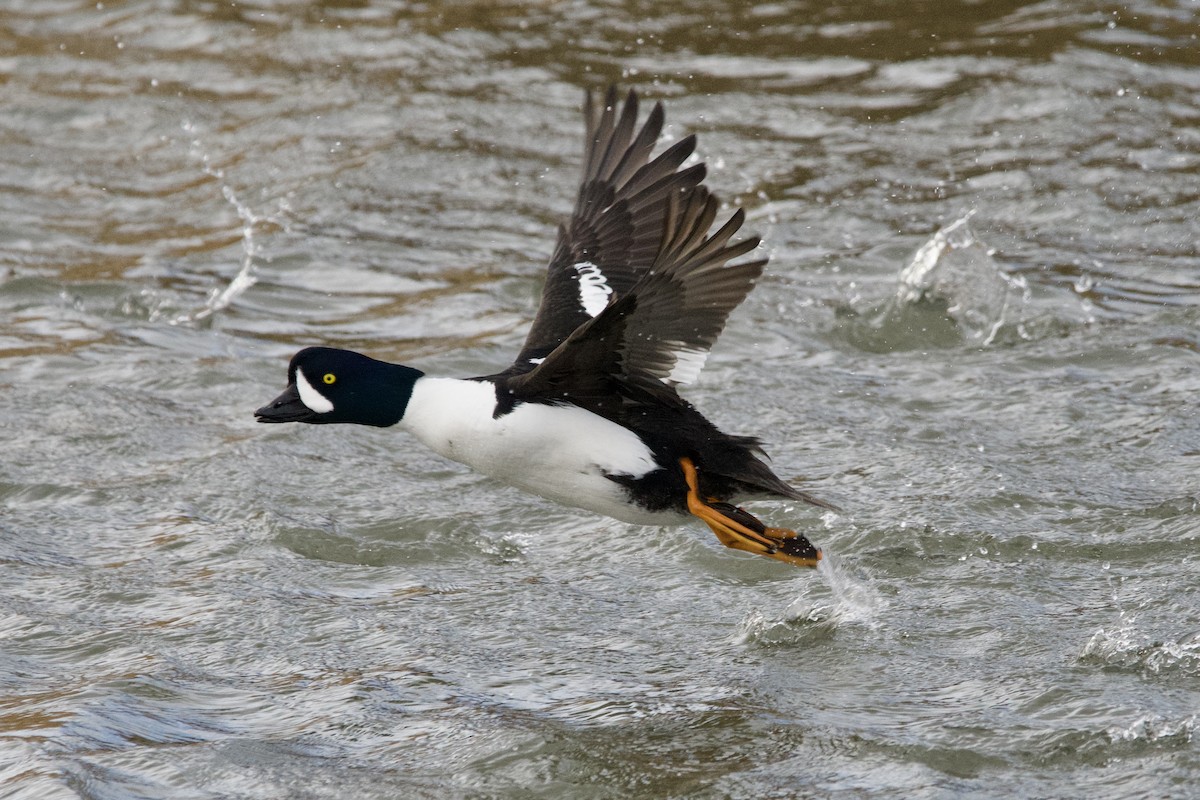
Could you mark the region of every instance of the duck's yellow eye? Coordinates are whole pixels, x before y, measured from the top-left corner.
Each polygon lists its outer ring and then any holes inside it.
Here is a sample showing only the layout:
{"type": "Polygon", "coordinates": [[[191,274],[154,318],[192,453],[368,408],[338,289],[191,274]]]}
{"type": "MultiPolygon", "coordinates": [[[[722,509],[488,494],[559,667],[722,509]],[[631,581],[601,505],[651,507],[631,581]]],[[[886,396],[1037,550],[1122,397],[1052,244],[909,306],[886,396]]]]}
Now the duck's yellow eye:
{"type": "Polygon", "coordinates": [[[323,382],[328,385],[333,385],[336,381],[336,375],[333,373],[326,373],[323,377],[323,382]]]}

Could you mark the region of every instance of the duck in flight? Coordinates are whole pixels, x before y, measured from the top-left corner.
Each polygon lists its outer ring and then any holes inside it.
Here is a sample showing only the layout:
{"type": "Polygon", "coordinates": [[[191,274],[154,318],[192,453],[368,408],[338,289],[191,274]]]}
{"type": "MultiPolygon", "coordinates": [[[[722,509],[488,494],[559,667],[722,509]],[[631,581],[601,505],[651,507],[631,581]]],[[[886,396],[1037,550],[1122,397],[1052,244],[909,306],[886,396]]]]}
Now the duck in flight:
{"type": "Polygon", "coordinates": [[[259,422],[352,423],[382,427],[399,425],[436,452],[484,474],[560,503],[642,525],[677,525],[694,516],[704,521],[725,546],[803,566],[816,567],[822,552],[794,530],[770,527],[730,501],[747,496],[776,496],[834,508],[784,482],[764,463],[758,438],[722,433],[675,390],[696,377],[732,310],[742,302],[764,269],[766,258],[735,261],[758,248],[756,236],[730,243],[745,219],[740,208],[710,236],[719,203],[703,185],[705,164],[684,165],[695,149],[695,135],[684,138],[652,158],[665,116],[659,103],[638,128],[638,96],[631,90],[621,104],[614,86],[598,108],[590,92],[585,99],[586,149],[582,183],[572,217],[561,228],[547,271],[539,310],[516,362],[498,374],[466,379],[435,377],[411,367],[383,362],[351,351],[322,347],[304,348],[290,360],[286,391],[254,413],[259,422]]]}

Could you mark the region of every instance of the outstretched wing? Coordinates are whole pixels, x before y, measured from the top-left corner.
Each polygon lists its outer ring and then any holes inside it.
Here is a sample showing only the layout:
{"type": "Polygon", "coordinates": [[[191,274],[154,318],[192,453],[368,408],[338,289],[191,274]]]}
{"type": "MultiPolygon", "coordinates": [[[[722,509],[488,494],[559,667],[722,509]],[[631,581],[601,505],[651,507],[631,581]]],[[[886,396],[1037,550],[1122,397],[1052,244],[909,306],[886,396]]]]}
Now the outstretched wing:
{"type": "Polygon", "coordinates": [[[714,235],[707,235],[717,213],[718,203],[705,188],[699,186],[679,200],[674,194],[667,201],[658,252],[643,278],[570,335],[530,372],[508,383],[515,396],[548,397],[560,396],[609,418],[619,418],[632,395],[649,395],[659,402],[680,402],[673,385],[694,380],[732,311],[741,303],[763,271],[767,259],[728,264],[758,246],[759,239],[755,237],[728,244],[743,223],[744,213],[739,209],[714,235]]]}
{"type": "Polygon", "coordinates": [[[560,399],[631,428],[670,436],[674,425],[683,427],[675,432],[688,449],[697,448],[707,471],[731,480],[743,491],[772,493],[825,507],[833,507],[783,482],[751,452],[760,448],[756,438],[723,434],[678,395],[674,385],[694,380],[732,312],[744,299],[762,273],[766,258],[729,264],[759,246],[757,236],[729,244],[745,219],[740,208],[711,237],[707,234],[719,211],[716,199],[701,186],[680,197],[673,195],[667,201],[658,251],[648,270],[628,291],[612,299],[600,313],[580,326],[528,373],[511,375],[503,384],[511,401],[560,399]]]}
{"type": "Polygon", "coordinates": [[[540,307],[520,354],[505,374],[519,374],[535,367],[575,330],[601,312],[613,298],[626,295],[654,263],[659,254],[671,197],[683,201],[703,182],[706,172],[703,163],[680,169],[695,149],[695,136],[684,137],[655,158],[650,157],[662,129],[664,116],[661,104],[656,104],[643,125],[637,130],[638,96],[631,90],[620,107],[615,86],[610,88],[598,109],[590,92],[585,97],[586,147],[582,182],[574,212],[567,223],[560,227],[557,245],[548,267],[540,307]]]}

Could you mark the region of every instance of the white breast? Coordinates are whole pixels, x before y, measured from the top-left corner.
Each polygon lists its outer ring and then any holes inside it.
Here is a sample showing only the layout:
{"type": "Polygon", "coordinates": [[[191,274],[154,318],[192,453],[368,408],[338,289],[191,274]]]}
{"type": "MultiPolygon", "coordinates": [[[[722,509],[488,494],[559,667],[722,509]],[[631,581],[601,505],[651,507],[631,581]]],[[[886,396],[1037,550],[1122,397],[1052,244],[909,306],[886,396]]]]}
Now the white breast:
{"type": "Polygon", "coordinates": [[[495,386],[489,382],[423,377],[417,381],[401,424],[437,453],[467,465],[484,474],[565,505],[579,507],[619,519],[642,524],[666,524],[674,516],[648,512],[629,504],[625,489],[604,475],[642,476],[658,467],[650,450],[633,432],[578,407],[526,403],[495,420],[492,416],[495,408],[495,386]]]}

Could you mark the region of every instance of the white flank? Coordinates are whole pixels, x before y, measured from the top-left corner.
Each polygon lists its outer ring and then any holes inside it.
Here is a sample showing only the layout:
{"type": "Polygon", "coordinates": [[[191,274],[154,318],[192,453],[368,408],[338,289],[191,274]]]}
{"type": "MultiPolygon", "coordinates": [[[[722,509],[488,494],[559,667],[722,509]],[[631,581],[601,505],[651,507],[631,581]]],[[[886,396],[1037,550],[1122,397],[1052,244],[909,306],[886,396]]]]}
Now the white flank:
{"type": "Polygon", "coordinates": [[[296,385],[301,401],[312,411],[316,413],[328,413],[334,409],[333,403],[313,387],[306,378],[302,369],[296,369],[296,385]]]}
{"type": "Polygon", "coordinates": [[[579,276],[579,283],[580,301],[586,313],[593,317],[597,316],[607,305],[614,290],[608,285],[603,274],[598,266],[590,262],[580,262],[573,265],[579,276]]]}
{"type": "Polygon", "coordinates": [[[493,418],[496,393],[493,383],[445,378],[422,377],[415,385],[401,425],[439,454],[468,465],[484,474],[562,504],[582,508],[622,520],[642,524],[668,524],[679,521],[671,515],[650,513],[629,504],[625,489],[605,475],[623,475],[639,477],[657,468],[651,451],[633,432],[576,406],[524,403],[497,419],[493,418]]]}

